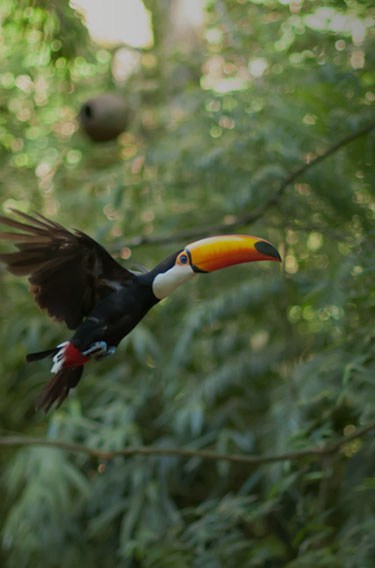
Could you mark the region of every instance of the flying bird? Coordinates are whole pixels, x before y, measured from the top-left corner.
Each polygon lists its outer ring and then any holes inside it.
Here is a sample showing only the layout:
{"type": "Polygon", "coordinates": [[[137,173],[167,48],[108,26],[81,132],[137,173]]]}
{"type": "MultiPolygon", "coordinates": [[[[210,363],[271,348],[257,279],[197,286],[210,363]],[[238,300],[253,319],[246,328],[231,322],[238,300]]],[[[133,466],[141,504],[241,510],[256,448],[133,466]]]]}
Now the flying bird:
{"type": "Polygon", "coordinates": [[[26,360],[30,362],[51,356],[53,363],[51,370],[53,376],[46,384],[36,407],[47,412],[56,400],[58,408],[68,395],[69,390],[78,384],[86,363],[93,359],[99,360],[113,354],[121,340],[133,329],[153,306],[173,292],[177,287],[193,278],[196,274],[212,272],[236,264],[261,260],[280,261],[280,254],[268,241],[248,235],[223,235],[204,238],[190,244],[169,256],[148,273],[135,274],[119,264],[100,244],[86,234],[76,229],[71,231],[37,213],[33,217],[16,210],[12,210],[21,220],[0,216],[0,222],[18,231],[0,232],[0,238],[14,242],[18,252],[0,254],[0,258],[10,272],[18,276],[29,276],[30,290],[40,308],[47,311],[49,316],[67,325],[74,333],[68,340],[50,349],[27,355],[26,360]]]}

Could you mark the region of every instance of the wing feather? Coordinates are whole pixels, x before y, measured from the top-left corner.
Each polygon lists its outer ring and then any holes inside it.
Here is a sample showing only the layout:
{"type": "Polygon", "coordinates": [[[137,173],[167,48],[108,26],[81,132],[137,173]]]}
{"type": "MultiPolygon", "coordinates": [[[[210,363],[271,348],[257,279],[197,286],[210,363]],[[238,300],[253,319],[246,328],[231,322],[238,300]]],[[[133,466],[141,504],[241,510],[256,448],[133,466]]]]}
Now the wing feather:
{"type": "Polygon", "coordinates": [[[117,263],[103,247],[93,239],[81,231],[70,232],[62,226],[37,213],[35,217],[13,210],[26,223],[0,215],[0,223],[17,230],[18,232],[5,231],[0,233],[0,238],[14,242],[18,252],[0,254],[0,258],[11,273],[20,276],[29,275],[30,290],[40,308],[47,311],[50,316],[66,323],[70,329],[75,329],[90,312],[99,300],[112,290],[110,282],[122,285],[135,275],[117,263]]]}

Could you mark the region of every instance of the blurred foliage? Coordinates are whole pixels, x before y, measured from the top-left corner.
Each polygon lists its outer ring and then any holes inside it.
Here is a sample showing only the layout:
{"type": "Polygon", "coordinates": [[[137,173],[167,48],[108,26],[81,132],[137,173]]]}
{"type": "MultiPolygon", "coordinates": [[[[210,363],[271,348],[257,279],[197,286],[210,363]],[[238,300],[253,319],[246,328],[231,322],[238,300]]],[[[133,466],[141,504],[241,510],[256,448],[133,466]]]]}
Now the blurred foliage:
{"type": "MultiPolygon", "coordinates": [[[[141,235],[162,235],[214,223],[224,223],[261,205],[300,164],[373,120],[375,51],[373,2],[368,1],[208,0],[199,49],[185,41],[166,47],[163,15],[172,3],[155,0],[145,2],[153,17],[155,47],[136,51],[140,65],[121,86],[113,78],[112,67],[117,48],[93,45],[81,21],[66,1],[1,0],[0,146],[2,214],[12,206],[28,212],[35,209],[71,227],[80,227],[131,263],[152,266],[184,243],[126,248],[126,241],[141,235]],[[83,100],[113,89],[124,94],[133,116],[128,130],[114,142],[96,146],[79,133],[77,115],[83,100]]],[[[375,203],[374,132],[359,138],[304,174],[254,226],[242,230],[268,239],[280,248],[284,261],[281,271],[274,263],[240,266],[197,279],[157,306],[121,345],[115,357],[87,369],[83,381],[61,409],[45,417],[34,412],[34,402],[49,373],[48,362],[25,366],[25,354],[66,340],[67,331],[40,314],[27,292],[27,284],[1,271],[0,425],[3,433],[18,433],[77,442],[106,450],[141,444],[269,454],[318,445],[341,436],[374,419],[375,203]]],[[[135,457],[104,462],[50,448],[0,449],[2,565],[9,567],[165,567],[369,568],[374,565],[375,503],[374,443],[370,436],[353,442],[331,457],[257,467],[166,457],[135,457]]]]}

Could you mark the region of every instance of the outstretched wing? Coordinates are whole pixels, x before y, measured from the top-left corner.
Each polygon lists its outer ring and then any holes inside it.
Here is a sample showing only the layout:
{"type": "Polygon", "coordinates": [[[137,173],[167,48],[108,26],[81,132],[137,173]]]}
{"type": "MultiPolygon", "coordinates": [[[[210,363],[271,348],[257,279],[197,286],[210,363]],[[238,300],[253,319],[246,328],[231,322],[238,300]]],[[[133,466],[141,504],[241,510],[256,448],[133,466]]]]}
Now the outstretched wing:
{"type": "Polygon", "coordinates": [[[47,219],[38,213],[34,218],[19,211],[13,210],[17,215],[21,216],[26,223],[0,216],[0,222],[21,232],[0,232],[0,238],[14,241],[19,252],[0,254],[0,259],[5,262],[8,270],[12,273],[20,276],[29,275],[30,290],[41,309],[47,310],[50,316],[65,322],[70,329],[75,329],[101,298],[114,288],[121,286],[127,281],[134,278],[133,274],[118,264],[103,247],[87,235],[77,230],[70,232],[60,225],[47,219]]]}

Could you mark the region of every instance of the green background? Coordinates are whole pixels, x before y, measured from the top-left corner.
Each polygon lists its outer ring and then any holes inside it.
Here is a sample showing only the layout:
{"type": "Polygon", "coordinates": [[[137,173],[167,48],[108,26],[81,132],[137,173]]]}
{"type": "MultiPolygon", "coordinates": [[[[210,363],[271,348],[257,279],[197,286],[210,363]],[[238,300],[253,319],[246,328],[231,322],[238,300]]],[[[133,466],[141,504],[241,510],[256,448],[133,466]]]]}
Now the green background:
{"type": "MultiPolygon", "coordinates": [[[[126,266],[153,266],[191,240],[179,234],[207,235],[209,226],[265,237],[279,249],[284,262],[243,265],[194,279],[156,307],[120,346],[113,358],[88,367],[79,386],[59,410],[45,416],[34,411],[35,400],[49,375],[49,361],[25,365],[25,353],[50,347],[68,338],[68,331],[39,312],[27,291],[27,282],[0,271],[0,425],[2,438],[18,434],[77,443],[109,452],[136,445],[262,455],[320,447],[374,421],[375,208],[374,130],[358,137],[354,134],[374,122],[375,12],[372,1],[208,0],[204,26],[193,41],[175,41],[170,1],[150,0],[144,3],[151,12],[155,46],[138,50],[139,66],[123,85],[117,85],[110,70],[117,48],[94,44],[76,13],[63,1],[1,0],[0,141],[1,214],[14,207],[29,213],[36,210],[69,227],[81,228],[106,246],[117,258],[130,256],[126,266]],[[129,115],[128,129],[116,141],[94,145],[78,128],[77,115],[81,104],[90,97],[114,89],[125,97],[129,115]],[[352,134],[353,138],[294,179],[286,188],[284,183],[293,172],[352,134]],[[256,221],[243,224],[243,218],[261,208],[256,221]]],[[[333,453],[253,466],[195,457],[136,456],[107,460],[44,446],[0,447],[0,487],[1,563],[8,567],[190,568],[289,567],[369,568],[374,566],[375,502],[374,435],[370,433],[337,448],[333,453]]]]}

